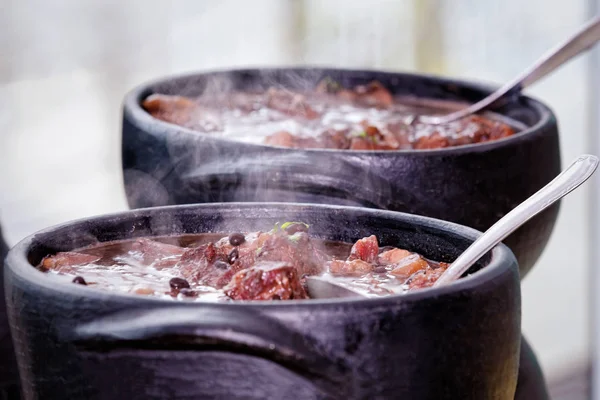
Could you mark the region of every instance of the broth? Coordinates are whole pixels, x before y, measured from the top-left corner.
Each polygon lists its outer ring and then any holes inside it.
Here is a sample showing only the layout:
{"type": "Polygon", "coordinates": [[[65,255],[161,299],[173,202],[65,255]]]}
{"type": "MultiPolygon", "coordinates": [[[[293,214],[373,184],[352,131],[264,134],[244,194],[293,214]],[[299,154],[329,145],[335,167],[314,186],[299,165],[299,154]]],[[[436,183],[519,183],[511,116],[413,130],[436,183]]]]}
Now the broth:
{"type": "Polygon", "coordinates": [[[410,251],[392,247],[379,248],[376,236],[365,237],[353,244],[313,239],[308,233],[308,226],[299,222],[282,224],[267,232],[220,234],[210,233],[170,237],[148,238],[111,242],[48,256],[37,267],[47,273],[56,274],[74,283],[122,293],[129,293],[183,301],[278,300],[309,298],[305,287],[304,277],[312,274],[326,277],[370,297],[398,294],[432,285],[449,265],[430,260],[410,251]]]}
{"type": "Polygon", "coordinates": [[[415,105],[394,97],[391,92],[378,82],[347,89],[330,79],[324,79],[311,93],[273,87],[263,92],[232,92],[194,98],[156,94],[147,97],[142,103],[143,108],[155,118],[200,132],[214,134],[245,142],[292,148],[322,148],[346,150],[378,150],[431,149],[449,147],[495,140],[513,135],[516,131],[506,123],[477,115],[473,115],[451,123],[436,126],[415,122],[415,115],[444,113],[442,109],[415,105]]]}

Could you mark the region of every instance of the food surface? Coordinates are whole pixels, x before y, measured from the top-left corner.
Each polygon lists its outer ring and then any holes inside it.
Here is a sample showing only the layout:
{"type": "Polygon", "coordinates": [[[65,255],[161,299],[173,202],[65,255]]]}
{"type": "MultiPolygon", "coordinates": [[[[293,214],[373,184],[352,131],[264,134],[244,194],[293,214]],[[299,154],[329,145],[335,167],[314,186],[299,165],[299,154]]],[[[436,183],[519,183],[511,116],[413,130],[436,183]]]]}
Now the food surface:
{"type": "Polygon", "coordinates": [[[435,126],[419,123],[415,116],[421,114],[437,114],[440,110],[406,105],[394,98],[390,91],[377,81],[347,89],[331,79],[323,79],[314,91],[301,92],[274,86],[263,92],[235,92],[205,95],[196,98],[159,94],[150,95],[141,103],[144,109],[158,119],[204,133],[220,134],[224,137],[247,142],[292,148],[317,148],[351,150],[383,150],[434,149],[490,141],[514,135],[515,130],[505,123],[475,115],[448,124],[435,126]]]}
{"type": "Polygon", "coordinates": [[[305,276],[317,275],[348,287],[371,297],[384,296],[431,286],[449,264],[428,260],[420,255],[400,248],[379,246],[377,238],[373,235],[360,239],[353,244],[318,240],[309,235],[309,226],[301,222],[287,222],[265,232],[218,234],[213,233],[149,239],[145,238],[107,243],[69,252],[62,252],[45,257],[38,266],[40,270],[61,276],[75,284],[115,291],[180,300],[226,301],[231,300],[285,300],[309,298],[305,285],[305,276]]]}

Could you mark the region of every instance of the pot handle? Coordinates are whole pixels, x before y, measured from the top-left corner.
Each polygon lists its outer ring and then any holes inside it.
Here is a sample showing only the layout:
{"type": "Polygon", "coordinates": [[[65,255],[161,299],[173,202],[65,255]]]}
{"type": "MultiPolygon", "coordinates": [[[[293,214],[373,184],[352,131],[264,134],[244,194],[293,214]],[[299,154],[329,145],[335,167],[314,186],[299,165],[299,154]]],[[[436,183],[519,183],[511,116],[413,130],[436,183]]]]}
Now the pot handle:
{"type": "Polygon", "coordinates": [[[76,326],[70,339],[75,345],[89,351],[108,351],[122,348],[193,350],[219,350],[247,354],[264,358],[277,363],[312,380],[330,391],[332,385],[337,386],[346,381],[344,377],[349,370],[342,358],[333,360],[325,355],[311,338],[297,332],[275,319],[245,307],[184,307],[180,306],[151,309],[134,309],[111,314],[76,326]]]}

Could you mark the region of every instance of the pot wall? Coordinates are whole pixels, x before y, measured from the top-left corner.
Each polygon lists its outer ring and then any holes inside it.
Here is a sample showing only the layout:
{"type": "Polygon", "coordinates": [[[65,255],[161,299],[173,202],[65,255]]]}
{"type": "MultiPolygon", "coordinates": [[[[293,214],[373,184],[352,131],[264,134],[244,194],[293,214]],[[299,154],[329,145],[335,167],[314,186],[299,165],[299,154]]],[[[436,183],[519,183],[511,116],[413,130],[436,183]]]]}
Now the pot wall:
{"type": "Polygon", "coordinates": [[[15,342],[26,399],[109,399],[117,393],[124,398],[280,398],[282,393],[298,393],[303,398],[338,398],[513,399],[516,385],[520,339],[520,301],[517,264],[505,247],[495,249],[489,267],[448,287],[381,299],[334,302],[312,301],[283,304],[179,304],[133,296],[120,296],[75,285],[60,283],[32,268],[27,260],[36,263],[47,251],[65,250],[99,241],[168,233],[257,228],[287,217],[307,221],[317,236],[351,241],[367,233],[376,233],[383,245],[395,243],[440,260],[454,257],[476,236],[473,231],[445,223],[374,210],[282,205],[258,207],[247,205],[199,206],[140,210],[115,216],[102,217],[49,230],[28,239],[13,249],[7,260],[7,304],[15,342]]]}
{"type": "Polygon", "coordinates": [[[4,287],[4,259],[8,251],[8,247],[3,238],[1,227],[0,229],[0,398],[8,400],[18,400],[20,395],[19,390],[19,379],[13,344],[11,339],[5,302],[4,287]]]}
{"type": "MultiPolygon", "coordinates": [[[[123,169],[126,194],[131,208],[200,202],[277,201],[356,205],[418,214],[455,222],[484,231],[510,210],[542,187],[561,171],[557,124],[552,112],[541,103],[525,97],[512,97],[498,112],[528,126],[525,131],[508,139],[490,143],[431,151],[351,151],[295,150],[240,143],[190,131],[152,118],[138,104],[150,93],[198,95],[208,86],[213,88],[218,82],[226,88],[262,88],[275,84],[291,87],[309,87],[327,75],[348,86],[379,80],[395,94],[450,100],[474,101],[488,93],[490,89],[475,84],[417,75],[368,71],[299,68],[290,69],[234,70],[167,79],[142,86],[130,93],[125,100],[123,126],[123,169]]],[[[521,276],[525,276],[542,252],[551,234],[559,209],[558,203],[524,225],[505,241],[519,260],[521,276]]]]}

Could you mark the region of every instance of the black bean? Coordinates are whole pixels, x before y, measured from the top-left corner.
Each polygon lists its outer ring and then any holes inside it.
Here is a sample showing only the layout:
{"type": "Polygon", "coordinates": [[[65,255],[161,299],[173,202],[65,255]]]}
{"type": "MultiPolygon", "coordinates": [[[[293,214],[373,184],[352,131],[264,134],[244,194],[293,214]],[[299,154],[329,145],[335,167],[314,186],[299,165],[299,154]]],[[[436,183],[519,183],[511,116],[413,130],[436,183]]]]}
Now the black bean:
{"type": "Polygon", "coordinates": [[[230,265],[224,261],[218,260],[214,262],[213,266],[218,269],[224,270],[228,270],[230,267],[230,265]]]}
{"type": "Polygon", "coordinates": [[[169,282],[169,284],[172,290],[178,291],[182,289],[186,289],[190,288],[190,286],[187,280],[183,279],[184,278],[174,277],[176,278],[172,278],[169,282]]]}
{"type": "Polygon", "coordinates": [[[80,276],[76,276],[72,281],[74,283],[83,285],[87,285],[87,283],[84,279],[84,278],[80,276]]]}
{"type": "Polygon", "coordinates": [[[241,233],[233,233],[229,235],[229,241],[232,246],[238,246],[244,243],[245,241],[245,236],[241,233]]]}
{"type": "Polygon", "coordinates": [[[228,261],[231,265],[232,264],[239,258],[239,252],[237,248],[235,248],[229,253],[228,257],[228,261]]]}
{"type": "Polygon", "coordinates": [[[308,228],[305,224],[301,223],[292,223],[285,228],[285,230],[288,235],[292,235],[298,232],[307,232],[308,228]]]}
{"type": "Polygon", "coordinates": [[[385,267],[377,267],[373,269],[373,272],[378,273],[385,273],[387,272],[387,268],[385,267]]]}
{"type": "Polygon", "coordinates": [[[183,288],[185,289],[181,289],[179,293],[187,297],[195,297],[199,294],[196,291],[188,288],[183,288]]]}

